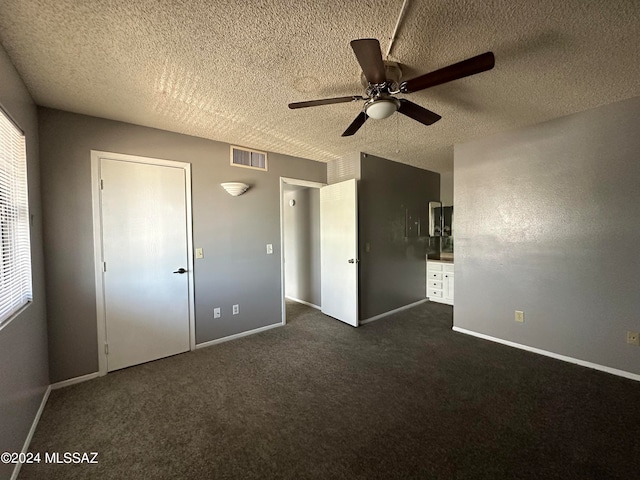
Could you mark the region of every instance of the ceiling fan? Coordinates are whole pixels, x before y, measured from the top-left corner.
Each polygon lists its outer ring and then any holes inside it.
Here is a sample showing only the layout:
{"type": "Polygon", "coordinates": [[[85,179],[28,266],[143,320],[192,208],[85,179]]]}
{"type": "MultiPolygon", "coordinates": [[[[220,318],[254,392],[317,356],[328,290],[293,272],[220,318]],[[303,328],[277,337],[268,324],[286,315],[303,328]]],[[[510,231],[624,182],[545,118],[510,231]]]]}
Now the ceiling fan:
{"type": "Polygon", "coordinates": [[[494,55],[491,51],[400,83],[400,70],[397,64],[383,61],[379,41],[375,39],[359,39],[349,42],[360,65],[364,76],[363,85],[366,89],[366,97],[356,95],[292,103],[287,106],[294,109],[323,105],[356,101],[365,101],[362,111],[343,133],[342,137],[354,135],[369,117],[376,119],[387,118],[396,111],[426,125],[430,125],[439,120],[441,116],[417,104],[403,98],[395,98],[395,94],[406,94],[415,92],[492,69],[495,64],[494,55]]]}

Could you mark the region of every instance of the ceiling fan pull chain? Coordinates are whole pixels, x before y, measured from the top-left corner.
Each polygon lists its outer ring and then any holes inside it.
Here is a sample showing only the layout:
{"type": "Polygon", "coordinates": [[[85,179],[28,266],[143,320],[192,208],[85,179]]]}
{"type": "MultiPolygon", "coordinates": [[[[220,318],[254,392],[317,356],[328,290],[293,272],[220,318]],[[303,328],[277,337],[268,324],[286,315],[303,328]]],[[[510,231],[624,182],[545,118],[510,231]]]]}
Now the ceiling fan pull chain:
{"type": "Polygon", "coordinates": [[[396,147],[395,152],[396,154],[399,153],[399,115],[396,115],[396,147]]]}

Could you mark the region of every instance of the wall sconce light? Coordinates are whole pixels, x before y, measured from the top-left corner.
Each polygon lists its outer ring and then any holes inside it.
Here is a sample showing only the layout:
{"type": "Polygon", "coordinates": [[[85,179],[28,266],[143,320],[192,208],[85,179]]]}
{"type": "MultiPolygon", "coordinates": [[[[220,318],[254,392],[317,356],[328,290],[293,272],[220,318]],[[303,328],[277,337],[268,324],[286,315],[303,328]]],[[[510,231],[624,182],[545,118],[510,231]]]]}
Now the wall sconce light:
{"type": "Polygon", "coordinates": [[[239,182],[228,182],[224,183],[221,183],[221,185],[230,195],[234,196],[238,196],[243,194],[249,189],[249,185],[239,182]]]}

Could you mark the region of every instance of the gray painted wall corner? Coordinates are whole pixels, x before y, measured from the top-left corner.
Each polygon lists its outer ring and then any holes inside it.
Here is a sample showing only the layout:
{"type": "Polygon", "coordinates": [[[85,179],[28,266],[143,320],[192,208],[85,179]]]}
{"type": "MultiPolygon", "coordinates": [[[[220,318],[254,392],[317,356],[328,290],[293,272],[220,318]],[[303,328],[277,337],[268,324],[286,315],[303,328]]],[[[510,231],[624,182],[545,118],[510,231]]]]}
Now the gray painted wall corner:
{"type": "MultiPolygon", "coordinates": [[[[0,46],[0,105],[19,125],[25,134],[27,147],[27,169],[29,196],[29,209],[33,219],[31,229],[31,247],[33,302],[0,330],[0,416],[0,451],[20,452],[49,385],[45,299],[40,189],[39,145],[36,108],[25,86],[4,50],[0,46]]],[[[9,464],[0,464],[0,478],[10,478],[14,465],[9,464]]]]}
{"type": "Polygon", "coordinates": [[[440,187],[441,195],[440,200],[444,206],[452,206],[454,201],[453,188],[453,172],[447,172],[445,173],[441,173],[441,189],[440,187]]]}
{"type": "Polygon", "coordinates": [[[98,150],[191,163],[194,247],[204,249],[204,258],[194,260],[196,343],[202,343],[281,322],[280,250],[280,176],[326,182],[326,164],[273,153],[268,153],[268,172],[230,166],[229,144],[135,125],[44,108],[39,108],[42,153],[44,218],[50,336],[51,380],[56,382],[97,371],[97,329],[94,273],[91,192],[90,150],[98,150]],[[251,188],[239,197],[231,197],[219,184],[228,181],[246,182],[251,188]],[[213,307],[222,308],[222,318],[213,320],[213,307]],[[240,304],[240,315],[231,315],[233,304],[240,304]],[[273,255],[266,255],[266,244],[273,244],[273,255]]]}
{"type": "Polygon", "coordinates": [[[360,169],[361,175],[359,183],[359,203],[360,319],[364,320],[419,301],[426,297],[426,252],[428,243],[424,227],[428,218],[428,201],[440,199],[440,174],[399,163],[362,152],[360,169]],[[421,224],[419,233],[417,221],[421,224]]]}

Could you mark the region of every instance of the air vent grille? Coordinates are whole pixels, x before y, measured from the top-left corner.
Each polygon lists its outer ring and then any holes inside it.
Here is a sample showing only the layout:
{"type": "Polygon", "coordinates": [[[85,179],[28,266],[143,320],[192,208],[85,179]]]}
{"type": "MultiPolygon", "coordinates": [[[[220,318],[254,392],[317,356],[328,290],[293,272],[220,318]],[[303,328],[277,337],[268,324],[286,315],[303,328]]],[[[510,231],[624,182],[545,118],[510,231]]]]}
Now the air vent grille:
{"type": "Polygon", "coordinates": [[[231,165],[240,167],[257,169],[267,171],[267,153],[242,148],[235,146],[231,146],[231,165]]]}

